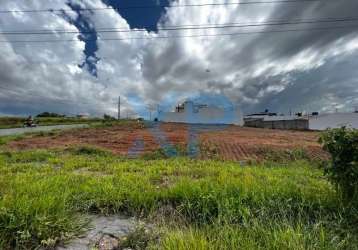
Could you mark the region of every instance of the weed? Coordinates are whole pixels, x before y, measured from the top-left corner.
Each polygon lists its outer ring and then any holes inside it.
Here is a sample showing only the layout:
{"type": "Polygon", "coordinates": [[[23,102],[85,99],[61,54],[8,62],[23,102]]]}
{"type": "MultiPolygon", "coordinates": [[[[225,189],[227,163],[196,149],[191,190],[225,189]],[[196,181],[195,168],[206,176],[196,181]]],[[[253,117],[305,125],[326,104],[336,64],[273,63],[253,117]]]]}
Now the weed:
{"type": "Polygon", "coordinates": [[[67,151],[69,151],[76,155],[84,155],[101,156],[109,156],[113,154],[109,151],[96,147],[87,145],[83,145],[83,146],[68,148],[67,151]]]}
{"type": "Polygon", "coordinates": [[[237,225],[217,223],[200,227],[194,226],[190,226],[167,228],[158,246],[153,244],[152,249],[195,250],[199,249],[206,250],[217,250],[226,249],[230,250],[243,249],[273,249],[277,250],[296,249],[329,249],[333,250],[338,249],[356,249],[357,240],[352,236],[343,240],[334,236],[321,224],[311,224],[293,223],[284,219],[274,221],[264,224],[259,219],[253,219],[248,225],[237,225]]]}
{"type": "Polygon", "coordinates": [[[186,148],[181,145],[177,145],[179,144],[172,146],[172,145],[155,150],[152,152],[143,154],[141,157],[144,160],[153,160],[166,159],[176,157],[183,157],[187,156],[187,153],[186,148]]]}
{"type": "Polygon", "coordinates": [[[149,227],[142,223],[139,223],[133,232],[132,232],[125,237],[121,239],[120,245],[121,249],[127,249],[127,248],[135,250],[139,250],[146,249],[148,248],[149,244],[153,244],[158,241],[158,237],[159,238],[158,234],[154,232],[154,229],[149,227]]]}
{"type": "Polygon", "coordinates": [[[261,147],[257,149],[257,154],[262,156],[262,157],[265,161],[277,163],[286,163],[294,161],[303,160],[305,160],[310,161],[311,159],[308,155],[306,151],[303,149],[298,148],[296,149],[276,150],[272,150],[271,148],[265,147],[261,147]]]}
{"type": "Polygon", "coordinates": [[[143,160],[154,160],[163,159],[167,159],[168,157],[165,153],[164,149],[160,148],[161,149],[158,149],[148,153],[144,153],[141,157],[143,160]]]}
{"type": "Polygon", "coordinates": [[[219,153],[219,149],[218,149],[217,145],[211,144],[210,145],[203,143],[202,142],[199,146],[200,150],[201,158],[215,159],[218,160],[220,159],[219,153]]]}
{"type": "Polygon", "coordinates": [[[62,131],[58,129],[54,130],[48,131],[43,131],[32,133],[33,136],[41,137],[52,136],[56,136],[60,134],[61,134],[62,131]]]}

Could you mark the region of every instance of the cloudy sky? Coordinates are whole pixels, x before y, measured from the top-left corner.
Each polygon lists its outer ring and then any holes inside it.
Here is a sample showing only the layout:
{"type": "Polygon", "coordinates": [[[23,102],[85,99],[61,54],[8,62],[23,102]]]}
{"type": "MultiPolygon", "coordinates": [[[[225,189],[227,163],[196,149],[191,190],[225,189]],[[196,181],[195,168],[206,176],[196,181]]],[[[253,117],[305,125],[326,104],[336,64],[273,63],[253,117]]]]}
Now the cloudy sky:
{"type": "Polygon", "coordinates": [[[46,111],[70,114],[86,113],[99,116],[105,113],[116,115],[118,95],[122,101],[122,113],[137,113],[142,116],[147,114],[146,107],[159,105],[161,109],[169,109],[177,103],[188,98],[212,101],[226,99],[247,113],[261,111],[267,108],[277,112],[288,113],[290,109],[294,111],[314,111],[329,112],[333,110],[352,111],[358,104],[358,0],[285,1],[274,0],[264,3],[244,4],[253,0],[82,0],[51,0],[47,1],[29,0],[0,0],[0,115],[16,115],[35,114],[46,111]],[[28,10],[43,10],[34,12],[28,10]]]}

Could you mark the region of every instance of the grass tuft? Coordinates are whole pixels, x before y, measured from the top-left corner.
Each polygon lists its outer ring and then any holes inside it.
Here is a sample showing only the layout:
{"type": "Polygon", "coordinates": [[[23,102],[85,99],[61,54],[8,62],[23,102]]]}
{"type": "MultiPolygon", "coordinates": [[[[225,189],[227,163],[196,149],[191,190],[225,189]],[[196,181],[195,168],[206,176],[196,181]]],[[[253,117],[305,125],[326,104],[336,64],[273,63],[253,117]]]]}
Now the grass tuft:
{"type": "Polygon", "coordinates": [[[69,148],[69,149],[66,150],[69,151],[76,155],[80,155],[105,156],[111,156],[112,154],[110,151],[100,148],[92,146],[87,145],[83,145],[83,146],[69,148]]]}

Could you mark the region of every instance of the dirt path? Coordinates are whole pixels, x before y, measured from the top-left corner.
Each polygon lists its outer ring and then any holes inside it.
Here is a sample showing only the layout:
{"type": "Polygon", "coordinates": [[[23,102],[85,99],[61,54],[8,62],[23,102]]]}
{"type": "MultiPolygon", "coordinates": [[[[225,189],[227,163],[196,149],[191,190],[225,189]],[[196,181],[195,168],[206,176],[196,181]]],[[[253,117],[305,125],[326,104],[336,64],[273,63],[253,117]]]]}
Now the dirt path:
{"type": "Polygon", "coordinates": [[[61,125],[45,126],[41,126],[29,128],[18,128],[4,129],[0,129],[0,136],[16,135],[21,134],[36,132],[45,132],[53,130],[61,130],[77,128],[84,128],[89,126],[86,124],[74,124],[72,125],[61,125]]]}

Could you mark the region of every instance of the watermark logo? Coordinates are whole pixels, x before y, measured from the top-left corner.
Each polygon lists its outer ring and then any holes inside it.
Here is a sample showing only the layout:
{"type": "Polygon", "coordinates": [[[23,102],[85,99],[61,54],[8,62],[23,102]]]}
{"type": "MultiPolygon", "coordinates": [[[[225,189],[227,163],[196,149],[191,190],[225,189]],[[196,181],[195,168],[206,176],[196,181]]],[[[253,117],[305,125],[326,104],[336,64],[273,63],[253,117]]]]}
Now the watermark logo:
{"type": "MultiPolygon", "coordinates": [[[[158,121],[153,121],[147,122],[147,128],[151,135],[167,157],[175,157],[181,154],[183,152],[178,152],[178,147],[168,140],[165,132],[161,127],[161,122],[167,122],[186,123],[186,135],[187,140],[186,155],[195,159],[200,153],[200,139],[199,137],[201,133],[215,132],[227,129],[232,124],[242,125],[242,115],[239,108],[232,103],[226,96],[220,95],[201,95],[194,98],[188,99],[183,103],[176,107],[175,111],[170,112],[158,110],[156,120],[158,121]]],[[[142,138],[137,138],[134,143],[133,147],[129,150],[128,155],[133,156],[140,155],[144,150],[144,142],[142,138]]]]}

